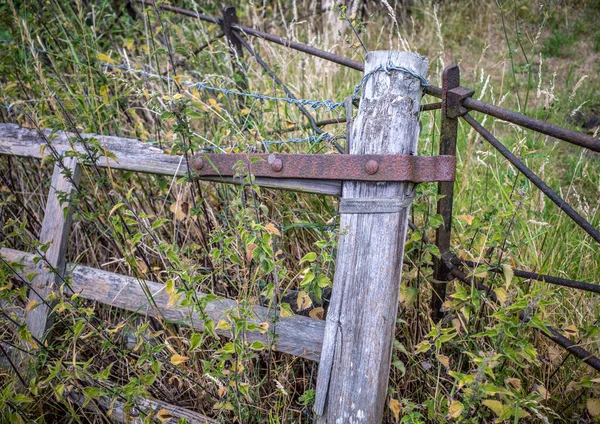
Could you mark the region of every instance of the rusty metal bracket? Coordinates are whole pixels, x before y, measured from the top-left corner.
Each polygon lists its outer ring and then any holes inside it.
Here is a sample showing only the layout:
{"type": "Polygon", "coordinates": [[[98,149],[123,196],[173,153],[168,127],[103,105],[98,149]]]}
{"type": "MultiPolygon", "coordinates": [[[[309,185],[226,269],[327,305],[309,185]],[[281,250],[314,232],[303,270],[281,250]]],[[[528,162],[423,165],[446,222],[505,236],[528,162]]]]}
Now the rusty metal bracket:
{"type": "Polygon", "coordinates": [[[454,156],[373,155],[346,155],[328,154],[322,155],[294,154],[200,154],[193,157],[191,166],[199,177],[232,176],[251,174],[257,177],[324,180],[391,182],[405,181],[417,183],[443,181],[455,181],[456,160],[454,156]]]}
{"type": "Polygon", "coordinates": [[[469,110],[464,107],[462,103],[465,99],[473,96],[475,90],[473,90],[460,86],[455,88],[447,90],[447,98],[446,113],[448,118],[456,118],[465,115],[469,110]]]}

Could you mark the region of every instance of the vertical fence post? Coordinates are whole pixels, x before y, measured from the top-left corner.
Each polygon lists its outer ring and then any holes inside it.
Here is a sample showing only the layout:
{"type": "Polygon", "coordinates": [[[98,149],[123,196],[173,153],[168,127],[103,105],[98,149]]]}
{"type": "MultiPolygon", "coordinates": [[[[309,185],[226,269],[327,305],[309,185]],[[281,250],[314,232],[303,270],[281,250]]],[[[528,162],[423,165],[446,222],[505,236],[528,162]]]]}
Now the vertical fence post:
{"type": "MultiPolygon", "coordinates": [[[[243,49],[240,40],[234,36],[232,26],[238,23],[238,19],[235,6],[225,6],[222,10],[222,19],[223,31],[227,40],[231,55],[233,72],[234,72],[235,83],[240,91],[246,92],[248,88],[248,84],[246,75],[241,65],[241,60],[243,57],[243,49]]],[[[242,103],[244,98],[239,98],[242,103]]]]}
{"type": "MultiPolygon", "coordinates": [[[[377,183],[344,181],[340,206],[340,236],[331,303],[328,313],[317,381],[315,408],[319,423],[377,423],[382,421],[388,381],[392,345],[395,331],[403,253],[408,223],[409,209],[414,193],[414,184],[399,182],[377,183]],[[384,209],[380,208],[383,203],[396,205],[384,209]],[[372,206],[379,210],[374,214],[372,206]]],[[[420,82],[415,78],[403,72],[372,72],[363,88],[358,114],[352,126],[349,154],[416,154],[419,129],[418,117],[422,92],[420,82]]],[[[393,65],[406,67],[425,77],[428,65],[427,59],[414,53],[387,51],[368,52],[365,67],[365,75],[380,66],[393,65]]],[[[370,168],[376,170],[377,166],[370,164],[370,168]]]]}
{"type": "MultiPolygon", "coordinates": [[[[449,90],[459,87],[460,83],[460,72],[457,64],[444,68],[442,79],[442,90],[441,131],[439,155],[456,155],[456,150],[458,123],[458,119],[449,117],[447,112],[448,108],[447,94],[449,90]]],[[[437,213],[442,216],[443,222],[436,230],[436,244],[441,255],[449,251],[450,247],[454,182],[438,182],[438,194],[444,196],[437,202],[437,213]]],[[[443,259],[436,259],[434,266],[434,281],[431,301],[432,317],[436,323],[443,317],[442,306],[445,299],[447,282],[452,279],[443,259]]]]}
{"type": "Polygon", "coordinates": [[[70,205],[61,200],[68,202],[75,189],[74,184],[78,184],[81,176],[81,168],[76,158],[66,156],[62,160],[63,168],[59,163],[55,164],[40,234],[39,241],[44,244],[49,243],[49,247],[44,254],[45,259],[39,260],[38,265],[40,271],[39,275],[35,276],[32,282],[33,289],[29,294],[29,302],[34,301],[39,305],[25,313],[25,322],[33,337],[42,342],[53,322],[52,313],[53,302],[44,303],[50,294],[57,291],[66,263],[66,254],[72,219],[72,213],[70,205]],[[64,174],[69,172],[69,176],[64,174]]]}

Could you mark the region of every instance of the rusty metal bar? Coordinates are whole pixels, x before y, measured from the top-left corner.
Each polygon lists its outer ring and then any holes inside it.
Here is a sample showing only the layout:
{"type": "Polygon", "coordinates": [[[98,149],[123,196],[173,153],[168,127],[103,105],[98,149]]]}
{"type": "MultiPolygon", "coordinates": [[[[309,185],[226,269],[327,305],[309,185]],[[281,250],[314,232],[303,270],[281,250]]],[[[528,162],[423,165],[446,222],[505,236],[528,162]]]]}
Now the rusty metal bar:
{"type": "Polygon", "coordinates": [[[257,177],[286,178],[321,180],[384,181],[408,181],[418,183],[423,182],[454,181],[456,158],[452,156],[375,155],[367,155],[271,154],[198,154],[192,160],[192,167],[200,177],[213,176],[230,176],[243,175],[248,172],[257,177]]]}
{"type": "MultiPolygon", "coordinates": [[[[233,71],[235,76],[235,83],[240,91],[245,92],[248,88],[248,83],[246,75],[240,63],[243,56],[243,52],[242,45],[238,37],[235,37],[232,27],[238,23],[238,19],[235,7],[231,6],[225,6],[222,10],[222,28],[228,43],[232,64],[233,71]]],[[[240,108],[244,108],[244,99],[239,97],[240,108]]]]}
{"type": "MultiPolygon", "coordinates": [[[[540,333],[562,347],[566,350],[598,371],[600,371],[600,359],[593,355],[593,354],[582,348],[563,335],[554,328],[550,326],[546,326],[549,333],[540,330],[540,333]]],[[[461,271],[456,268],[452,268],[451,271],[452,275],[465,284],[469,285],[473,284],[478,290],[485,291],[487,295],[494,303],[499,303],[496,295],[491,288],[479,282],[474,278],[469,277],[461,271]]],[[[520,316],[520,319],[522,320],[526,317],[520,316]]]]}
{"type": "MultiPolygon", "coordinates": [[[[445,68],[443,72],[441,132],[439,154],[456,156],[456,152],[458,125],[458,119],[450,117],[448,113],[448,91],[460,86],[460,72],[458,66],[454,65],[445,68]]],[[[437,201],[437,213],[443,217],[443,223],[436,229],[436,244],[441,255],[448,252],[450,247],[454,182],[438,182],[438,195],[444,196],[437,201]]],[[[452,279],[444,261],[437,258],[434,263],[434,278],[436,282],[431,284],[433,290],[431,299],[432,317],[435,322],[443,318],[442,305],[446,296],[446,282],[452,279]]]]}
{"type": "MultiPolygon", "coordinates": [[[[531,279],[552,284],[600,294],[600,284],[594,284],[548,275],[516,269],[513,270],[514,275],[521,278],[531,279]]],[[[501,268],[494,267],[487,263],[480,263],[464,260],[456,257],[452,259],[452,263],[458,265],[463,264],[473,268],[475,268],[481,265],[486,265],[490,266],[489,271],[496,273],[502,273],[505,271],[501,268]]]]}
{"type": "Polygon", "coordinates": [[[600,140],[589,135],[577,132],[537,119],[493,105],[474,99],[470,98],[464,100],[463,104],[466,108],[493,116],[497,118],[562,140],[589,149],[593,151],[600,152],[600,140]]]}
{"type": "Polygon", "coordinates": [[[421,106],[420,111],[428,111],[433,110],[442,109],[442,102],[437,102],[433,103],[429,103],[421,106]]]}
{"type": "MultiPolygon", "coordinates": [[[[258,37],[274,43],[300,51],[356,70],[363,71],[365,66],[362,63],[346,58],[300,43],[277,36],[242,25],[237,24],[233,27],[244,33],[258,37]]],[[[195,18],[216,24],[221,24],[221,19],[162,3],[157,6],[164,10],[195,18]]],[[[135,0],[139,3],[150,5],[154,5],[154,1],[150,0],[135,0]]]]}
{"type": "Polygon", "coordinates": [[[518,158],[505,146],[488,131],[477,121],[468,114],[465,114],[463,117],[473,128],[508,160],[549,198],[579,226],[591,236],[596,242],[600,243],[600,232],[595,228],[577,212],[563,199],[534,173],[518,158]]]}

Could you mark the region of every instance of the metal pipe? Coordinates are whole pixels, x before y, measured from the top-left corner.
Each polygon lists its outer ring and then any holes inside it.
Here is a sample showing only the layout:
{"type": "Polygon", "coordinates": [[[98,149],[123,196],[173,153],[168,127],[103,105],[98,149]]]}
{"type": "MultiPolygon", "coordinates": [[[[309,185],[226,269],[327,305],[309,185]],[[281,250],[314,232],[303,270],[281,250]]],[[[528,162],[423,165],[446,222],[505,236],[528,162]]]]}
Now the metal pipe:
{"type": "Polygon", "coordinates": [[[518,158],[505,146],[497,139],[477,121],[468,114],[462,116],[473,128],[508,160],[549,198],[578,225],[592,237],[596,242],[600,243],[600,232],[595,228],[577,212],[563,199],[534,173],[518,158]]]}
{"type": "MultiPolygon", "coordinates": [[[[550,326],[546,326],[549,333],[539,330],[543,335],[562,347],[572,354],[598,371],[600,371],[600,359],[570,340],[564,336],[554,328],[550,326]]],[[[487,286],[473,278],[470,278],[460,270],[453,268],[450,273],[460,281],[469,285],[474,284],[476,288],[482,291],[485,291],[488,296],[494,303],[499,303],[496,294],[487,286]]],[[[521,316],[520,319],[525,318],[521,316]]]]}
{"type": "Polygon", "coordinates": [[[589,135],[577,132],[537,119],[493,105],[471,98],[463,100],[463,106],[469,109],[484,113],[495,117],[521,126],[562,140],[589,149],[593,151],[600,152],[600,140],[589,135]]]}
{"type": "MultiPolygon", "coordinates": [[[[596,293],[600,293],[600,284],[593,284],[542,274],[517,269],[513,269],[514,275],[521,278],[530,279],[580,290],[596,293]]],[[[464,264],[470,267],[475,268],[481,265],[490,265],[486,263],[479,263],[458,258],[455,258],[451,261],[455,264],[464,264]]],[[[492,267],[488,270],[495,273],[502,273],[503,269],[492,267]]]]}

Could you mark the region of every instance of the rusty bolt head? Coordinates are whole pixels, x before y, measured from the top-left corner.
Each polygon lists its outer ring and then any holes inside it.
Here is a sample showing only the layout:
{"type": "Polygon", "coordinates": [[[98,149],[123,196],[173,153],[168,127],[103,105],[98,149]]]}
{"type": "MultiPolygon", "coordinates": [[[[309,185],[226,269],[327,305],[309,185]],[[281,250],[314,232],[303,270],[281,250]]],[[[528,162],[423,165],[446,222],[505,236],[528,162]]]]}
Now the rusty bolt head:
{"type": "Polygon", "coordinates": [[[197,170],[201,170],[204,166],[204,161],[202,157],[197,157],[194,162],[194,168],[197,170]]]}
{"type": "Polygon", "coordinates": [[[369,160],[366,164],[365,168],[366,172],[370,175],[377,173],[379,166],[379,164],[374,160],[369,160]]]}
{"type": "Polygon", "coordinates": [[[281,171],[283,166],[282,161],[282,160],[277,158],[271,162],[271,167],[274,172],[279,172],[281,171]]]}

